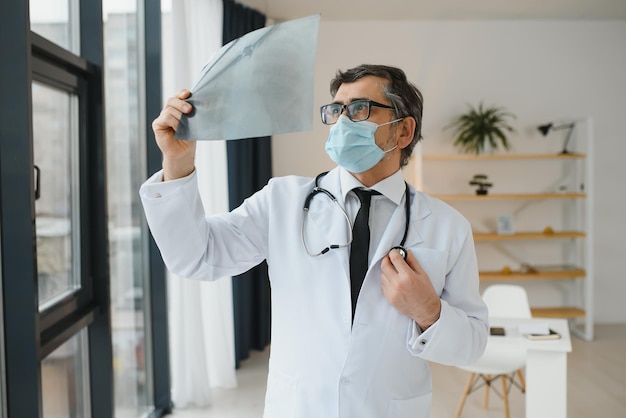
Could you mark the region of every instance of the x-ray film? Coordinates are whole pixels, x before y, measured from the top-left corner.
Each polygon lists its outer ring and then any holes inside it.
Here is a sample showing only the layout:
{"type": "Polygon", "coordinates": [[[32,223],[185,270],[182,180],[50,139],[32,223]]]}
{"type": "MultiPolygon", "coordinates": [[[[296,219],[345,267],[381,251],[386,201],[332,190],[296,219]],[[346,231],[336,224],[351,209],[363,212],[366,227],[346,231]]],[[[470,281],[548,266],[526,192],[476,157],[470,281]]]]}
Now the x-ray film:
{"type": "Polygon", "coordinates": [[[196,85],[191,89],[192,95],[187,101],[195,107],[191,115],[183,115],[175,135],[176,139],[201,140],[231,140],[311,130],[313,114],[313,93],[315,58],[320,16],[315,15],[263,28],[250,33],[229,43],[216,52],[203,69],[196,85]]]}

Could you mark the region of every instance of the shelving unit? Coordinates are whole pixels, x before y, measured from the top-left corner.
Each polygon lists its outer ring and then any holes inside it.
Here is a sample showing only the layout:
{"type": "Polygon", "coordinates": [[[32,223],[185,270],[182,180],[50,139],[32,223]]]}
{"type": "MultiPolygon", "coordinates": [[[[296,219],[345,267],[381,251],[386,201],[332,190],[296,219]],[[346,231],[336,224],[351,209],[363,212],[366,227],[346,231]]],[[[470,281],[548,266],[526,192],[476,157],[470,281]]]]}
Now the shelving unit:
{"type": "Polygon", "coordinates": [[[561,231],[559,232],[548,233],[542,232],[520,232],[508,235],[507,234],[489,233],[474,233],[474,242],[485,241],[496,241],[519,240],[567,239],[568,238],[583,238],[587,235],[583,232],[575,231],[561,231]]]}
{"type": "Polygon", "coordinates": [[[581,193],[533,193],[521,194],[489,194],[485,195],[467,194],[433,194],[432,196],[440,199],[446,201],[475,200],[485,201],[486,200],[534,200],[557,199],[562,199],[585,198],[587,194],[581,193]]]}
{"type": "Polygon", "coordinates": [[[500,281],[515,280],[521,280],[562,279],[585,278],[587,274],[584,269],[574,268],[570,269],[530,272],[514,271],[509,272],[495,271],[479,271],[481,281],[482,280],[496,280],[500,281]]]}
{"type": "Polygon", "coordinates": [[[586,130],[583,144],[574,152],[566,154],[539,153],[472,155],[461,154],[439,155],[421,155],[421,172],[432,163],[439,167],[435,180],[429,183],[429,175],[420,176],[419,182],[427,193],[452,205],[465,215],[472,224],[479,262],[481,287],[496,282],[511,282],[530,288],[529,297],[534,317],[568,318],[573,333],[586,340],[593,340],[593,252],[592,137],[591,119],[582,124],[586,130]],[[495,189],[486,195],[478,195],[469,191],[460,190],[475,173],[488,171],[494,164],[499,164],[499,173],[488,178],[501,188],[495,189]],[[498,234],[496,226],[497,214],[513,213],[516,226],[519,217],[521,229],[510,234],[498,234]],[[536,262],[533,250],[543,262],[536,262]],[[503,173],[511,177],[505,178],[498,177],[503,173]],[[525,181],[527,176],[536,176],[525,181]],[[543,169],[546,173],[535,173],[543,169]]]}
{"type": "Polygon", "coordinates": [[[567,154],[482,154],[478,155],[470,154],[431,155],[424,155],[422,158],[423,161],[463,161],[498,160],[535,160],[546,159],[550,160],[557,159],[562,159],[566,160],[571,159],[577,159],[586,158],[586,153],[579,153],[571,152],[567,154]]]}

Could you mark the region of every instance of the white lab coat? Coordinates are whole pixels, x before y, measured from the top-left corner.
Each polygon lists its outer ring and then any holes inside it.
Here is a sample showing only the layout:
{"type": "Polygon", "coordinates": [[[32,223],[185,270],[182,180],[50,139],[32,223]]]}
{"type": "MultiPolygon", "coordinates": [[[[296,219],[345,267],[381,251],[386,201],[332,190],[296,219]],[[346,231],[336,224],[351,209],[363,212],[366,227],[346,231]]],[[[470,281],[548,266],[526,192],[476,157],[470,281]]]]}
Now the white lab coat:
{"type": "MultiPolygon", "coordinates": [[[[248,199],[234,211],[205,219],[194,174],[167,193],[156,192],[165,183],[142,186],[141,195],[150,228],[168,268],[179,276],[209,280],[242,273],[266,259],[268,263],[272,298],[272,332],[265,418],[424,418],[429,416],[431,401],[431,376],[426,360],[451,365],[469,364],[481,356],[487,339],[487,310],[479,294],[477,266],[470,225],[459,213],[447,205],[411,188],[411,223],[405,247],[412,251],[430,278],[442,301],[440,320],[422,333],[412,320],[399,312],[385,298],[380,288],[381,260],[401,240],[405,227],[404,202],[395,210],[375,252],[361,290],[352,327],[348,248],[333,250],[319,258],[305,254],[301,239],[304,200],[313,188],[313,179],[293,176],[272,179],[265,188],[248,199]]],[[[308,214],[306,233],[307,244],[315,249],[347,241],[347,225],[341,214],[330,200],[317,196],[308,214]]],[[[339,172],[336,168],[321,180],[321,185],[336,196],[341,196],[339,172]]],[[[161,181],[159,173],[146,183],[161,181]]]]}

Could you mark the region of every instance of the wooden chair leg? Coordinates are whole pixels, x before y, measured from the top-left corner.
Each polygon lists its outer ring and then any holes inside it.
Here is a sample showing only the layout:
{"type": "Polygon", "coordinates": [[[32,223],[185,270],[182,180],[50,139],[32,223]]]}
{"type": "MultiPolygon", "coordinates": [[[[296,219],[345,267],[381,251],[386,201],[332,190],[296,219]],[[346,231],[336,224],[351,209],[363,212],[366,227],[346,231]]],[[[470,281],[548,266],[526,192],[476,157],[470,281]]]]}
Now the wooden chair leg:
{"type": "Polygon", "coordinates": [[[525,393],[525,381],[522,369],[518,369],[517,371],[517,375],[520,382],[520,386],[522,387],[522,393],[525,393]]]}
{"type": "Polygon", "coordinates": [[[464,405],[465,402],[471,390],[472,384],[475,374],[476,373],[471,373],[468,380],[464,391],[456,412],[455,414],[455,418],[459,418],[461,415],[464,405]]]}
{"type": "Polygon", "coordinates": [[[505,418],[510,418],[510,414],[508,398],[507,380],[507,376],[502,374],[501,378],[502,382],[503,398],[504,404],[505,418]]]}
{"type": "Polygon", "coordinates": [[[485,375],[484,377],[486,382],[485,386],[484,401],[484,408],[487,409],[489,404],[489,398],[491,382],[491,375],[485,375]]]}

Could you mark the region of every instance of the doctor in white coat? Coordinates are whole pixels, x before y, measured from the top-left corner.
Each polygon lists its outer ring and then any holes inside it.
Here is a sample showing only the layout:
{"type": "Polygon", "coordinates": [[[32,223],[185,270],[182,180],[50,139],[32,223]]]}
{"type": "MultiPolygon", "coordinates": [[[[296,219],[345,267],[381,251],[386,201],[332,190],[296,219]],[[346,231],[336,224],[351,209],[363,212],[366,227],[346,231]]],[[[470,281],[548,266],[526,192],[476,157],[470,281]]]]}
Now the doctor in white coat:
{"type": "Polygon", "coordinates": [[[269,267],[272,303],[272,340],[264,418],[426,418],[431,413],[431,377],[427,360],[449,365],[469,364],[481,356],[488,338],[487,310],[480,296],[475,252],[469,223],[453,208],[406,185],[400,171],[421,137],[422,95],[400,69],[385,66],[363,65],[337,74],[331,85],[332,103],[321,108],[323,122],[331,126],[325,149],[339,167],[316,179],[293,176],[273,179],[234,211],[206,218],[197,189],[194,164],[195,142],[173,139],[181,114],[191,112],[186,90],[169,99],[153,126],[157,142],[163,154],[163,168],[143,185],[140,192],[148,223],[168,269],[180,276],[207,280],[242,273],[266,259],[269,267]],[[353,188],[376,190],[369,215],[370,239],[368,268],[359,292],[351,292],[350,261],[351,225],[361,204],[353,188]],[[308,211],[302,209],[316,184],[325,191],[316,193],[308,202],[308,211]],[[401,245],[401,251],[391,249],[401,245]]]}

